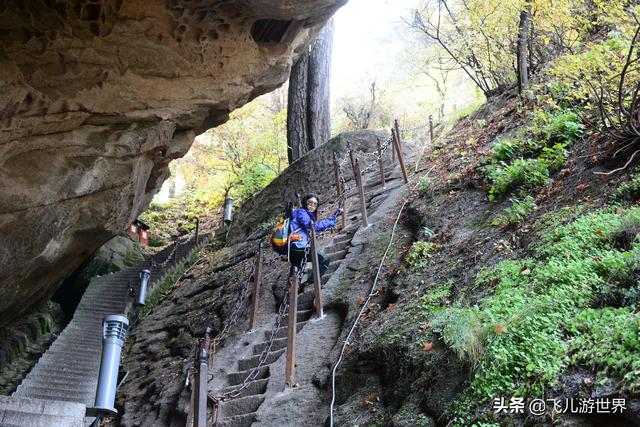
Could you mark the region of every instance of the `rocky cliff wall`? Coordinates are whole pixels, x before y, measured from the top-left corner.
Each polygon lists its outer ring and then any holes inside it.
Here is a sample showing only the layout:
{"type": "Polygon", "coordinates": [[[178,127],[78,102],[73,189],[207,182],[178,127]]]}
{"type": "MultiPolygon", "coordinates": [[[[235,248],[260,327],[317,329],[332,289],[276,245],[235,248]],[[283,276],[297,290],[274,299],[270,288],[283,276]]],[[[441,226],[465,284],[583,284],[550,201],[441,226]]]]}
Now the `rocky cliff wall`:
{"type": "Polygon", "coordinates": [[[326,21],[347,0],[291,1],[75,0],[60,2],[38,0],[30,2],[10,1],[0,3],[0,237],[0,325],[51,294],[58,283],[107,240],[126,227],[149,202],[168,175],[168,162],[187,153],[196,133],[226,121],[229,112],[286,81],[292,60],[305,48],[326,21]]]}
{"type": "MultiPolygon", "coordinates": [[[[260,224],[273,219],[281,212],[289,200],[294,201],[296,191],[302,196],[307,193],[314,192],[319,195],[321,204],[320,211],[324,215],[323,210],[336,198],[335,185],[335,177],[332,153],[336,153],[338,160],[346,160],[342,168],[344,177],[347,182],[353,180],[353,172],[349,161],[346,157],[349,143],[356,154],[362,169],[370,165],[374,161],[374,157],[361,155],[364,153],[375,153],[377,140],[383,145],[389,136],[389,132],[385,131],[362,130],[343,133],[333,138],[324,144],[312,150],[293,163],[267,186],[237,209],[234,220],[229,231],[228,242],[236,243],[248,237],[257,232],[260,224]]],[[[390,145],[388,146],[382,158],[386,166],[393,164],[390,145]]],[[[375,164],[370,173],[374,173],[380,169],[375,164]]],[[[355,191],[355,185],[347,184],[355,191]]]]}

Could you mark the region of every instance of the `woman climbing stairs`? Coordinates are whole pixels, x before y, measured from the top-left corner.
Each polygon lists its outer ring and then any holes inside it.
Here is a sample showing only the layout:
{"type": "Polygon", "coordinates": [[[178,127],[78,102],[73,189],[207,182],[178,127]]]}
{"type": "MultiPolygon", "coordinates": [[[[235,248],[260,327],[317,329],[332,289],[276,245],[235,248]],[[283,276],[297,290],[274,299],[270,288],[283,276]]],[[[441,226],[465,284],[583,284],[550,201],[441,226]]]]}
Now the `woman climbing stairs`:
{"type": "MultiPolygon", "coordinates": [[[[252,345],[252,355],[237,360],[236,371],[226,374],[226,383],[212,394],[219,396],[236,392],[237,397],[219,400],[216,417],[217,425],[221,427],[249,427],[257,421],[259,409],[267,397],[270,381],[274,375],[273,367],[286,356],[288,326],[287,328],[288,313],[279,320],[282,326],[276,329],[271,340],[272,331],[264,331],[265,340],[252,345]],[[265,349],[269,349],[267,356],[260,365],[261,355],[265,349]],[[253,373],[253,378],[247,381],[253,373]]],[[[346,228],[329,240],[327,244],[323,245],[323,238],[319,238],[319,244],[332,260],[322,280],[323,285],[327,283],[340,266],[347,255],[354,235],[360,227],[360,211],[358,198],[355,194],[347,199],[348,209],[348,223],[346,228]]],[[[390,171],[384,175],[388,183],[382,188],[379,174],[373,174],[363,183],[366,191],[365,198],[368,211],[374,211],[384,200],[385,194],[402,184],[399,173],[390,171]]],[[[312,286],[308,286],[305,292],[299,295],[297,305],[297,331],[300,332],[309,322],[313,322],[314,306],[314,294],[312,286]]]]}

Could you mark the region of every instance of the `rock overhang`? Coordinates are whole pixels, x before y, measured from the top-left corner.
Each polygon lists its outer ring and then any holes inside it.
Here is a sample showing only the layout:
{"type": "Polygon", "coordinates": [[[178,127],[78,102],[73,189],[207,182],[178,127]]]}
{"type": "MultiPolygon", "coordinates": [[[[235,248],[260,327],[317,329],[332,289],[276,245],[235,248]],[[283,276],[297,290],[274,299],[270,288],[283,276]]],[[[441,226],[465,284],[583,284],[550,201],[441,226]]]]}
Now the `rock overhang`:
{"type": "Polygon", "coordinates": [[[168,162],[186,154],[196,133],[227,121],[229,112],[284,83],[292,63],[344,0],[298,1],[168,1],[77,0],[62,2],[36,2],[6,1],[0,7],[0,237],[0,325],[52,293],[58,283],[103,243],[122,230],[143,210],[168,176],[168,162]]]}

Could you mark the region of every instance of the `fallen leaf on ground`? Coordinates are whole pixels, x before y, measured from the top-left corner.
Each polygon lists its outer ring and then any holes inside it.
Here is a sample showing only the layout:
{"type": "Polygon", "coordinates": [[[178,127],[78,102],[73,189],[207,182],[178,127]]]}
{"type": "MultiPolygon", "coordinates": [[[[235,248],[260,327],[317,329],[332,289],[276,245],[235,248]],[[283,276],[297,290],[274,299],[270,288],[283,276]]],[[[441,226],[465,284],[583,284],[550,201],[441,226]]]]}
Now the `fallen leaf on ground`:
{"type": "Polygon", "coordinates": [[[432,349],[433,345],[433,343],[431,342],[425,342],[423,346],[423,351],[430,351],[432,349]]]}

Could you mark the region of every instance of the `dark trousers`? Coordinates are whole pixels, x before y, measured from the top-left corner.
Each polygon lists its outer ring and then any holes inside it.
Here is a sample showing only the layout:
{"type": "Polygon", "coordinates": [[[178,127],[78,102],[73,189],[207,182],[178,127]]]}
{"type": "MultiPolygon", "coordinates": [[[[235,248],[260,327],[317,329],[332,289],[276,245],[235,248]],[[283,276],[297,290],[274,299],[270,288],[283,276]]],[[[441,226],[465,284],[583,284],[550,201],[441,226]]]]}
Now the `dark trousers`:
{"type": "MultiPolygon", "coordinates": [[[[305,252],[305,249],[296,248],[293,244],[290,248],[289,260],[290,260],[292,267],[297,267],[301,269],[306,268],[303,264],[305,252]]],[[[320,277],[322,277],[326,271],[331,261],[330,257],[326,255],[319,251],[317,251],[318,260],[320,277]]],[[[311,262],[311,252],[310,249],[307,258],[307,262],[311,262]]]]}

